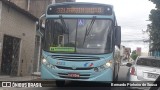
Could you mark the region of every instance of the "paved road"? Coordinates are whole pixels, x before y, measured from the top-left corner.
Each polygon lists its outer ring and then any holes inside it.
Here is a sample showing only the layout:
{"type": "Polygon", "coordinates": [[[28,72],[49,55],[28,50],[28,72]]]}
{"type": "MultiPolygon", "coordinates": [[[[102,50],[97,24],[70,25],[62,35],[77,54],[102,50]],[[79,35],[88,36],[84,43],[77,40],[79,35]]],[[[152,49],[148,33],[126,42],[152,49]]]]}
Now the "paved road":
{"type": "MultiPolygon", "coordinates": [[[[55,87],[55,86],[54,82],[51,86],[51,87],[36,88],[0,88],[0,90],[127,90],[127,88],[125,87],[105,87],[105,86],[104,84],[94,83],[79,82],[68,82],[66,86],[62,88],[63,87],[59,88],[55,87]]],[[[118,81],[126,81],[127,79],[127,75],[128,67],[124,66],[121,66],[120,69],[118,79],[118,81]]]]}

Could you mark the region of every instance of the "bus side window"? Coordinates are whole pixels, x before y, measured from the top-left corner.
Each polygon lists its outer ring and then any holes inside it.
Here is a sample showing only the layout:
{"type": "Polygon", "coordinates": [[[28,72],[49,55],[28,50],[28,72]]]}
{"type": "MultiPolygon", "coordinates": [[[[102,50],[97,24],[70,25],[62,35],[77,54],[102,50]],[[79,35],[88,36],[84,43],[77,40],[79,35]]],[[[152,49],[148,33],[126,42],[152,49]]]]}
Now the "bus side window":
{"type": "Polygon", "coordinates": [[[112,31],[111,30],[109,31],[107,37],[108,35],[106,45],[105,49],[108,50],[109,50],[109,53],[112,49],[112,45],[111,47],[112,43],[112,34],[111,36],[112,32],[111,34],[112,31]]]}

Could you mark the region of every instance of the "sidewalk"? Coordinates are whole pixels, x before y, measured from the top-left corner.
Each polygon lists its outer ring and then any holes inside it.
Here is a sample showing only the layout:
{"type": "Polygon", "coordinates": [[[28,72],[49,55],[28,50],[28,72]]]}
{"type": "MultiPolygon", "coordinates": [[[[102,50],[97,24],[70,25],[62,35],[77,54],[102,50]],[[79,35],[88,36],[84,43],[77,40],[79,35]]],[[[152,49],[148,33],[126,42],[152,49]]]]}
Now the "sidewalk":
{"type": "Polygon", "coordinates": [[[4,75],[0,75],[0,81],[26,81],[39,80],[40,78],[40,72],[35,72],[30,76],[21,76],[23,77],[18,76],[14,76],[4,75]]]}

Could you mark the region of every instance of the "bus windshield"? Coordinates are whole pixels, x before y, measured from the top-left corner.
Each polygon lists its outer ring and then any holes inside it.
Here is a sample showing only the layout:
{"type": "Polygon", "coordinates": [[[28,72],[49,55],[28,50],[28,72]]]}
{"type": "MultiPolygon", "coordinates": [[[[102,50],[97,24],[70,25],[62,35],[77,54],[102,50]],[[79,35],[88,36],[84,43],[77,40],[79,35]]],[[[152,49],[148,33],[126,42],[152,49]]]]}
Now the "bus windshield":
{"type": "Polygon", "coordinates": [[[112,41],[113,35],[113,28],[112,21],[110,20],[99,19],[95,18],[91,19],[65,19],[61,18],[59,19],[46,19],[45,26],[44,45],[43,49],[46,51],[50,52],[63,53],[82,53],[87,54],[85,53],[93,54],[97,54],[108,53],[112,52],[113,45],[112,41]]]}

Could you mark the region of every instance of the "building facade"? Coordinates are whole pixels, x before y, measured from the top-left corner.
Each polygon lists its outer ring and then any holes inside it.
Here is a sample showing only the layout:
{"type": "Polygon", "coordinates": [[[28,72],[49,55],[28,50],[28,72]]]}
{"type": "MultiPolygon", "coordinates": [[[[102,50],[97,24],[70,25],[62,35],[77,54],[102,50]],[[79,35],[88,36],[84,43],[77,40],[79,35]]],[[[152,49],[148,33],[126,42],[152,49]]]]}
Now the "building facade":
{"type": "Polygon", "coordinates": [[[35,16],[39,18],[42,14],[44,14],[46,9],[49,4],[55,3],[70,2],[75,2],[75,0],[11,0],[9,1],[14,3],[23,9],[27,10],[28,11],[35,16]]]}
{"type": "Polygon", "coordinates": [[[21,76],[28,75],[34,72],[40,71],[40,58],[41,44],[41,40],[40,36],[37,32],[36,29],[37,31],[36,25],[39,17],[44,13],[45,13],[46,7],[50,4],[54,3],[69,2],[73,2],[76,0],[0,0],[0,58],[0,74],[10,75],[17,76],[21,76]]]}
{"type": "Polygon", "coordinates": [[[23,76],[31,74],[33,70],[34,55],[36,34],[36,23],[38,20],[38,19],[28,12],[20,8],[14,4],[6,0],[0,0],[0,58],[0,74],[6,75],[19,76],[23,76]]]}
{"type": "Polygon", "coordinates": [[[137,55],[138,53],[138,56],[141,56],[141,52],[142,54],[141,50],[142,52],[141,47],[137,47],[136,52],[137,55]]]}
{"type": "MultiPolygon", "coordinates": [[[[75,2],[75,0],[8,0],[11,2],[15,4],[25,10],[29,12],[38,18],[43,14],[44,14],[46,9],[49,4],[59,3],[66,2],[75,2]]],[[[34,63],[33,70],[35,72],[39,72],[40,70],[40,59],[41,43],[41,39],[39,34],[37,32],[36,35],[35,47],[34,56],[34,60],[33,65],[34,63]]]]}

